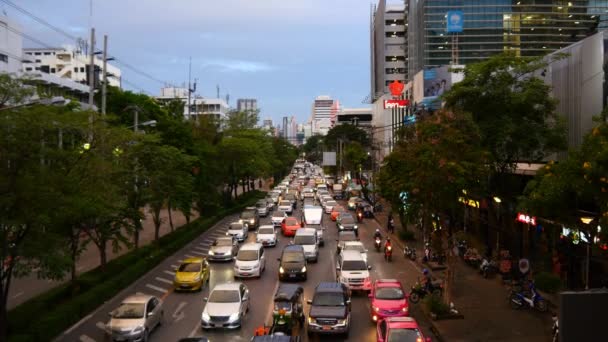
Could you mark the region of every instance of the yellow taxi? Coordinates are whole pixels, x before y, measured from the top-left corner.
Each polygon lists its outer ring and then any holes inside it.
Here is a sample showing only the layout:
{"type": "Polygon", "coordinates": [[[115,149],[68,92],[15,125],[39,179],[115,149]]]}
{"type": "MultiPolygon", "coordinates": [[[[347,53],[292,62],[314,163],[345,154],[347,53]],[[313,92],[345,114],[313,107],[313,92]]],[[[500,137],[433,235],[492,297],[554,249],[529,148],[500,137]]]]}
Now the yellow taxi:
{"type": "Polygon", "coordinates": [[[176,270],[174,282],[174,289],[177,291],[194,291],[201,290],[204,284],[209,281],[210,273],[209,264],[205,258],[189,258],[182,261],[181,265],[176,270]]]}

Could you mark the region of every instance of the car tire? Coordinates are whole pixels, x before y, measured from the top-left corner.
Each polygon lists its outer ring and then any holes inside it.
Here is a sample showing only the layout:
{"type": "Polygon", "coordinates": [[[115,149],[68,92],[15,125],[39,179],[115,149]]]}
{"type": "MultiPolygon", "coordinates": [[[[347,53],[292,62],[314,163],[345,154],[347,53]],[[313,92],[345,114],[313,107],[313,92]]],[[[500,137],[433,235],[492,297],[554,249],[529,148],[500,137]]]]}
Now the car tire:
{"type": "Polygon", "coordinates": [[[164,311],[161,311],[160,316],[159,323],[158,321],[157,327],[158,327],[162,326],[164,317],[164,311]]]}
{"type": "Polygon", "coordinates": [[[149,338],[149,334],[148,329],[145,329],[144,332],[143,339],[142,337],[142,342],[148,342],[149,338]]]}

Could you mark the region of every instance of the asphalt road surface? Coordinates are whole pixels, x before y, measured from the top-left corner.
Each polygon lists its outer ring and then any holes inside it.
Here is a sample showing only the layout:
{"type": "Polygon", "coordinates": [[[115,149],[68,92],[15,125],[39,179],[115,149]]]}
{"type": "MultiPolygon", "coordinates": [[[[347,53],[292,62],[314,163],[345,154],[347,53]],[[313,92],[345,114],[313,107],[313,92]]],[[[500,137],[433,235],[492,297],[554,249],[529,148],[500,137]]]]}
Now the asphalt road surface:
{"type": "MultiPolygon", "coordinates": [[[[283,237],[278,229],[279,242],[277,246],[266,249],[266,269],[260,279],[240,279],[250,290],[250,309],[240,330],[225,330],[203,331],[200,326],[201,315],[204,305],[203,299],[209,295],[209,289],[222,282],[233,281],[233,262],[221,263],[211,263],[210,283],[202,291],[194,293],[176,293],[171,289],[174,272],[180,261],[188,257],[206,256],[210,245],[215,238],[225,235],[229,224],[237,219],[238,215],[232,215],[227,217],[172,256],[168,258],[133,284],[59,336],[55,341],[109,341],[105,334],[105,324],[109,319],[108,313],[117,307],[124,298],[137,292],[155,295],[162,299],[164,311],[163,324],[150,334],[150,342],[172,342],[184,337],[195,336],[205,336],[214,341],[250,341],[256,327],[265,323],[270,325],[274,293],[278,286],[278,259],[284,246],[289,244],[290,238],[283,237]]],[[[367,248],[372,280],[382,278],[395,278],[401,280],[407,292],[421,272],[411,261],[404,259],[401,251],[396,251],[392,263],[385,262],[382,254],[375,251],[372,238],[373,231],[379,227],[373,219],[366,219],[359,226],[359,236],[367,248]]],[[[304,299],[311,299],[316,285],[323,281],[336,281],[335,256],[337,233],[335,222],[331,221],[330,216],[324,213],[323,224],[326,228],[324,234],[325,246],[320,248],[319,262],[308,264],[308,280],[298,283],[304,287],[304,299]]],[[[352,302],[352,316],[349,339],[342,336],[311,336],[310,341],[375,341],[376,327],[371,321],[369,300],[366,295],[353,293],[352,302]]],[[[410,304],[411,315],[418,320],[425,335],[435,340],[423,318],[419,306],[410,304]]],[[[301,218],[301,202],[292,216],[301,218]]],[[[270,224],[270,217],[261,218],[261,224],[270,224]]],[[[255,241],[255,235],[250,232],[248,241],[255,241]]],[[[303,342],[310,339],[302,332],[303,342]]],[[[308,314],[309,306],[305,303],[305,313],[308,314]]]]}

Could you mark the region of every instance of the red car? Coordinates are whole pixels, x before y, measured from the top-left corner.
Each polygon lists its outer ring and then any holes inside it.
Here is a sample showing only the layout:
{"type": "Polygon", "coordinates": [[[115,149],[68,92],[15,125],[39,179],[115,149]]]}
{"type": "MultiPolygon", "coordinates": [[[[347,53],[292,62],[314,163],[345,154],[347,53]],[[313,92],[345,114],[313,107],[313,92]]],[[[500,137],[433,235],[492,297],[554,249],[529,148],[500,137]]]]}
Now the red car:
{"type": "Polygon", "coordinates": [[[302,227],[299,221],[295,218],[291,217],[286,217],[281,224],[281,228],[283,236],[295,236],[296,230],[302,227]]]}
{"type": "Polygon", "coordinates": [[[400,282],[394,279],[379,279],[373,284],[372,289],[369,295],[371,308],[371,319],[375,322],[387,317],[409,316],[409,310],[405,292],[400,282]]]}
{"type": "Polygon", "coordinates": [[[424,337],[416,321],[410,317],[391,317],[381,320],[377,324],[377,342],[431,342],[431,338],[424,338],[424,337]]]}

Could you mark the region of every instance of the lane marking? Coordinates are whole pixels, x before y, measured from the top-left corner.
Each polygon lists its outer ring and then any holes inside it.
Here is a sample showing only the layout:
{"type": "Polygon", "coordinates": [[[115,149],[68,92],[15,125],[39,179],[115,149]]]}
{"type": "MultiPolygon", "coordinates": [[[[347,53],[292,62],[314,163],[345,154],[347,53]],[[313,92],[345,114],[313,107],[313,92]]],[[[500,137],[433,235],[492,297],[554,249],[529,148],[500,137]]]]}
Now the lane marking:
{"type": "Polygon", "coordinates": [[[172,268],[176,269],[180,266],[177,265],[170,265],[172,268]]]}
{"type": "Polygon", "coordinates": [[[105,324],[103,322],[99,321],[96,324],[97,327],[102,330],[105,331],[105,324]]]}
{"type": "Polygon", "coordinates": [[[81,335],[79,338],[80,341],[83,342],[97,342],[94,339],[86,335],[81,335]]]}
{"type": "Polygon", "coordinates": [[[20,292],[18,293],[13,296],[12,295],[12,299],[16,298],[24,294],[24,292],[20,292]]]}
{"type": "Polygon", "coordinates": [[[161,297],[161,301],[165,301],[165,300],[174,290],[174,288],[170,288],[169,290],[164,293],[161,297]]]}
{"type": "Polygon", "coordinates": [[[180,302],[180,303],[176,309],[172,316],[174,320],[174,322],[178,322],[179,321],[185,317],[185,312],[184,314],[183,309],[187,304],[187,302],[180,302]]]}
{"type": "Polygon", "coordinates": [[[205,253],[197,251],[191,251],[191,253],[203,256],[205,256],[208,254],[206,253],[205,253]]]}
{"type": "Polygon", "coordinates": [[[190,258],[197,258],[197,257],[190,254],[185,254],[185,257],[190,258]]]}
{"type": "Polygon", "coordinates": [[[145,286],[151,289],[153,289],[160,292],[164,293],[168,290],[149,284],[146,284],[145,286]]]}
{"type": "Polygon", "coordinates": [[[83,318],[74,325],[67,330],[63,333],[65,335],[70,334],[70,333],[92,317],[93,315],[91,314],[83,318]]]}
{"type": "Polygon", "coordinates": [[[202,247],[196,246],[193,248],[201,251],[206,251],[209,250],[205,247],[202,247]]]}
{"type": "Polygon", "coordinates": [[[156,277],[155,279],[161,282],[166,283],[172,285],[173,283],[173,281],[159,277],[156,277]]]}
{"type": "Polygon", "coordinates": [[[164,270],[163,272],[169,275],[174,276],[175,274],[175,272],[171,272],[171,271],[164,270]]]}

